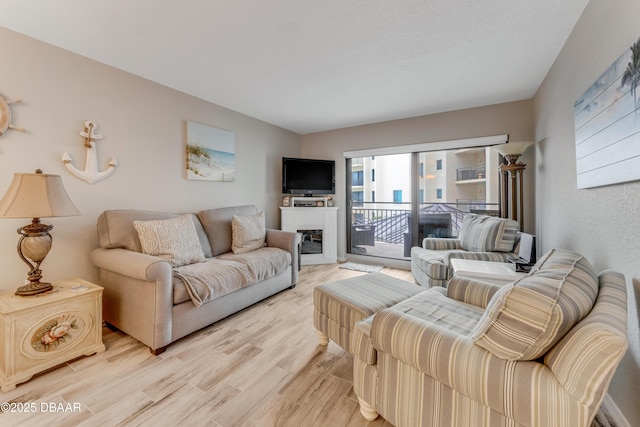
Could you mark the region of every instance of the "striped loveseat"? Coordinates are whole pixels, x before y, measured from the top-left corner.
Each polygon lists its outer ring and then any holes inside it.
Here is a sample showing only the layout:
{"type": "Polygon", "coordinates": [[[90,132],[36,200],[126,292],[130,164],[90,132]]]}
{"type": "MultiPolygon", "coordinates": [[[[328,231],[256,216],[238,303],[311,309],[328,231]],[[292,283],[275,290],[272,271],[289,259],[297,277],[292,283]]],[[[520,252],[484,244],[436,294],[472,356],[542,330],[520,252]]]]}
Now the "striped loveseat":
{"type": "Polygon", "coordinates": [[[620,274],[609,270],[596,275],[588,261],[578,254],[563,250],[553,250],[542,257],[527,276],[502,287],[487,283],[454,277],[446,289],[436,287],[420,293],[355,325],[351,345],[354,356],[354,390],[359,399],[363,416],[371,420],[379,414],[395,426],[540,426],[550,427],[588,426],[594,417],[616,368],[627,347],[626,328],[627,310],[625,278],[620,274]]]}
{"type": "Polygon", "coordinates": [[[424,287],[442,286],[446,285],[452,274],[449,259],[454,258],[500,262],[505,262],[510,258],[516,257],[514,253],[519,241],[518,236],[519,224],[514,220],[470,213],[465,216],[457,239],[443,238],[424,238],[421,247],[416,246],[411,249],[411,271],[417,283],[424,287]]]}

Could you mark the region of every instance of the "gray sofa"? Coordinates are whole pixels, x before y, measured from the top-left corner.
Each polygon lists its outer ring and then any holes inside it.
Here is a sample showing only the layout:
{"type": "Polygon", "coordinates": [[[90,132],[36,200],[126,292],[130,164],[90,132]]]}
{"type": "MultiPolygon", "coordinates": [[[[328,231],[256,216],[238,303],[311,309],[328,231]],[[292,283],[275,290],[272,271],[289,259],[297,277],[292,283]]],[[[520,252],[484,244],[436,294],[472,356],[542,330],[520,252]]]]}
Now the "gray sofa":
{"type": "Polygon", "coordinates": [[[144,253],[137,228],[143,220],[145,224],[177,218],[185,218],[185,214],[178,214],[133,210],[113,210],[102,212],[97,221],[97,225],[100,247],[91,252],[91,261],[99,268],[100,284],[103,288],[103,315],[105,322],[128,334],[148,346],[153,354],[159,354],[172,342],[213,323],[287,288],[294,288],[298,278],[299,249],[300,239],[298,233],[267,229],[264,247],[238,254],[232,253],[232,219],[235,215],[246,217],[258,214],[256,206],[240,206],[208,210],[186,215],[192,219],[197,237],[204,259],[185,268],[195,267],[204,273],[210,282],[222,277],[233,290],[204,302],[195,300],[191,287],[187,287],[183,275],[177,274],[182,267],[176,268],[166,259],[144,253]],[[231,283],[235,278],[244,280],[241,286],[231,283]],[[253,280],[243,279],[250,276],[253,280]]]}

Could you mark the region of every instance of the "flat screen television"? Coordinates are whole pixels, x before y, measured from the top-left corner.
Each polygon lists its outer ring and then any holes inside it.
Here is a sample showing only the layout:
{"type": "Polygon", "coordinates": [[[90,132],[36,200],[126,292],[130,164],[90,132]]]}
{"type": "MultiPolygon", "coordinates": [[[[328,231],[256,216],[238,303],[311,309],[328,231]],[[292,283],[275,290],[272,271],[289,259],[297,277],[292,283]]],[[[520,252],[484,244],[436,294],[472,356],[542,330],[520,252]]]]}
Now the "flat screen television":
{"type": "Polygon", "coordinates": [[[318,195],[335,194],[335,161],[329,160],[307,159],[282,157],[282,190],[283,194],[299,194],[309,196],[318,195]]]}

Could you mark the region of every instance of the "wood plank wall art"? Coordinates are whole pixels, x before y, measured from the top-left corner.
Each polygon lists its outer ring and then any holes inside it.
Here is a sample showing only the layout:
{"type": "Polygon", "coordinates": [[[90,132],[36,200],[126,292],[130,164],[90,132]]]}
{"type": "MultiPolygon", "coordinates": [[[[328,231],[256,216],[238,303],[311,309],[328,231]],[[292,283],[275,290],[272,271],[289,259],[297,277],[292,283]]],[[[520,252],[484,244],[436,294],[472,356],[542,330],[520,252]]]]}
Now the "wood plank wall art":
{"type": "Polygon", "coordinates": [[[576,150],[577,188],[584,189],[631,181],[640,180],[640,101],[638,97],[638,87],[640,83],[640,38],[615,61],[585,92],[574,104],[576,150]]]}

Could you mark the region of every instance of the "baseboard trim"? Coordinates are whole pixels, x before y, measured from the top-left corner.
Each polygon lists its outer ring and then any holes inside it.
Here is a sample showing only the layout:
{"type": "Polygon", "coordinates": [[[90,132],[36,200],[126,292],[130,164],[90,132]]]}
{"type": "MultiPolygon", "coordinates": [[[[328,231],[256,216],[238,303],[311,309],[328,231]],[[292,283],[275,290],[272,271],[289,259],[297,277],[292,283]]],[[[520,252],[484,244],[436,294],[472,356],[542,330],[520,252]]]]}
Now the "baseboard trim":
{"type": "Polygon", "coordinates": [[[604,415],[607,419],[612,427],[631,427],[631,426],[624,416],[615,402],[607,392],[604,398],[600,410],[604,415]]]}

